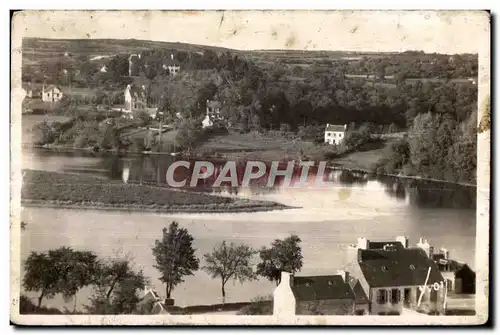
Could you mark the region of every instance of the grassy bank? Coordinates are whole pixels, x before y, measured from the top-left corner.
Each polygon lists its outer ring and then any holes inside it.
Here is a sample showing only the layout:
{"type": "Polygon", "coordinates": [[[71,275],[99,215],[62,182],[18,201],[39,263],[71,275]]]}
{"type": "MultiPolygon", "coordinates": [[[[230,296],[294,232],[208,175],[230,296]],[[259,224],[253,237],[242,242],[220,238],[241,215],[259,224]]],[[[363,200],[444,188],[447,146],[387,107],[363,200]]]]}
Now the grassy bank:
{"type": "Polygon", "coordinates": [[[92,176],[31,170],[23,170],[23,185],[21,194],[22,204],[28,206],[36,206],[83,209],[122,210],[170,213],[212,213],[265,211],[289,208],[277,203],[242,199],[238,199],[199,193],[176,190],[146,185],[130,184],[125,184],[120,181],[111,181],[92,176]]]}

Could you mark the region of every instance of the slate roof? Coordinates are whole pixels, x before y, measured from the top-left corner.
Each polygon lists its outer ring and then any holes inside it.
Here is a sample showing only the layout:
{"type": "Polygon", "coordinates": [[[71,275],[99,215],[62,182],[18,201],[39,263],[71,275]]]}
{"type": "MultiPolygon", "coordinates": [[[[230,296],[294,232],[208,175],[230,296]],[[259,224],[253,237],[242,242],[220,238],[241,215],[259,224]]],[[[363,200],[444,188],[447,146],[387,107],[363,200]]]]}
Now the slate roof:
{"type": "Polygon", "coordinates": [[[45,91],[50,91],[54,89],[61,91],[60,90],[60,89],[54,85],[50,84],[52,85],[47,85],[49,86],[45,87],[45,91]]]}
{"type": "Polygon", "coordinates": [[[343,299],[354,299],[355,297],[353,292],[348,283],[344,282],[343,277],[339,275],[332,275],[330,276],[319,276],[297,277],[293,277],[293,283],[292,290],[297,301],[313,301],[320,300],[343,299]]]}
{"type": "Polygon", "coordinates": [[[443,278],[436,263],[432,260],[428,258],[424,250],[420,248],[396,248],[391,250],[375,249],[359,249],[358,251],[360,258],[359,265],[364,276],[370,287],[410,286],[424,285],[427,275],[429,267],[431,268],[428,284],[429,285],[435,282],[441,282],[443,278]]]}
{"type": "Polygon", "coordinates": [[[367,249],[384,249],[382,248],[386,245],[394,245],[394,246],[399,248],[403,248],[403,244],[402,246],[401,242],[395,241],[380,242],[378,241],[372,242],[373,241],[368,241],[368,244],[367,249]]]}
{"type": "Polygon", "coordinates": [[[325,131],[342,132],[346,131],[344,125],[327,125],[325,129],[325,131]]]}

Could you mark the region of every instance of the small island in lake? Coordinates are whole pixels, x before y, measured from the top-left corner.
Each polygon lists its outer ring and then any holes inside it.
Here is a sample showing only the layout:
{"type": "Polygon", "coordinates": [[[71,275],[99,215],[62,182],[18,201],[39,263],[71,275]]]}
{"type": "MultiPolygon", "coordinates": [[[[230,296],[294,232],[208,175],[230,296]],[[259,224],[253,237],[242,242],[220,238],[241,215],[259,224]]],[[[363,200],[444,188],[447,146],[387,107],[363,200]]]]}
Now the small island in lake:
{"type": "Polygon", "coordinates": [[[30,170],[23,170],[23,185],[21,195],[21,203],[26,206],[50,206],[62,208],[141,211],[170,213],[225,213],[266,211],[292,208],[275,202],[231,198],[194,192],[183,191],[156,186],[135,184],[127,184],[120,181],[109,180],[87,175],[30,170]]]}

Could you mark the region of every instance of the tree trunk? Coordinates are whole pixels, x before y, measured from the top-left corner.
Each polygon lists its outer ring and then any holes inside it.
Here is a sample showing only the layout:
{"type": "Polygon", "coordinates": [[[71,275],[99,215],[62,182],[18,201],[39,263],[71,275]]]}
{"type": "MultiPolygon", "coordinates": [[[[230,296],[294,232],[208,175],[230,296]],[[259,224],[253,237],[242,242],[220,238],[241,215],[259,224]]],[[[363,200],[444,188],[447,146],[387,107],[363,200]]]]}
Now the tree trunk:
{"type": "Polygon", "coordinates": [[[166,298],[169,299],[170,299],[171,293],[171,287],[169,290],[169,284],[167,284],[166,287],[166,298]]]}
{"type": "Polygon", "coordinates": [[[119,279],[120,278],[115,278],[115,279],[110,287],[110,288],[106,295],[106,299],[109,301],[111,294],[115,286],[119,279]]]}
{"type": "Polygon", "coordinates": [[[42,292],[38,299],[38,306],[40,309],[42,301],[42,300],[44,296],[44,292],[42,290],[42,292]]]}
{"type": "Polygon", "coordinates": [[[225,285],[223,281],[221,286],[222,298],[222,304],[225,304],[225,295],[226,297],[225,290],[225,285]]]}

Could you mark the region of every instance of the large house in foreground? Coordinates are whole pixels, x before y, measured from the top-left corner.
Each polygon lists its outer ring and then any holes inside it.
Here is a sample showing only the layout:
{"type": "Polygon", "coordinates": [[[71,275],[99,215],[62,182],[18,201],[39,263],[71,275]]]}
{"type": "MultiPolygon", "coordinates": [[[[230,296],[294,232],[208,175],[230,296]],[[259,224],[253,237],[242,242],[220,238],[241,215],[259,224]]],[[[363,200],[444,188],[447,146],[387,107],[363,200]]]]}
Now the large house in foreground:
{"type": "Polygon", "coordinates": [[[362,315],[367,313],[368,301],[361,290],[356,296],[357,287],[351,285],[352,282],[348,272],[340,271],[334,275],[312,276],[295,276],[286,272],[281,272],[281,279],[280,283],[274,292],[273,307],[275,315],[283,316],[302,315],[362,315]]]}
{"type": "Polygon", "coordinates": [[[373,315],[401,315],[404,309],[413,310],[431,314],[445,314],[445,301],[447,292],[446,283],[437,265],[429,256],[429,249],[426,250],[419,246],[412,248],[408,246],[408,241],[406,237],[398,236],[394,241],[380,242],[372,242],[364,238],[359,238],[357,245],[349,246],[347,268],[352,277],[358,281],[369,301],[369,313],[373,315]]]}
{"type": "Polygon", "coordinates": [[[325,130],[324,138],[324,142],[333,145],[333,144],[338,145],[344,140],[346,134],[347,126],[348,125],[337,125],[327,124],[325,130]]]}

